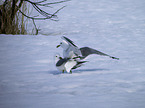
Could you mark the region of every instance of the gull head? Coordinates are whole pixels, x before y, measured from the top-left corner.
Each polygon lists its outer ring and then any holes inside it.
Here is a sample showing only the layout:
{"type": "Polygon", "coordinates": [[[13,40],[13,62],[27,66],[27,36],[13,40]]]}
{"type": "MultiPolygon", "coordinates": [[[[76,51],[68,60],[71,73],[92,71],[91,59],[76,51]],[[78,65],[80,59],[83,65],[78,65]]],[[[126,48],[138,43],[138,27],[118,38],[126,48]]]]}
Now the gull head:
{"type": "Polygon", "coordinates": [[[58,46],[57,44],[57,48],[61,46],[64,50],[68,48],[69,46],[69,44],[65,41],[63,40],[58,46]]]}
{"type": "Polygon", "coordinates": [[[55,57],[55,64],[61,59],[63,58],[59,55],[61,54],[56,54],[55,57]]]}

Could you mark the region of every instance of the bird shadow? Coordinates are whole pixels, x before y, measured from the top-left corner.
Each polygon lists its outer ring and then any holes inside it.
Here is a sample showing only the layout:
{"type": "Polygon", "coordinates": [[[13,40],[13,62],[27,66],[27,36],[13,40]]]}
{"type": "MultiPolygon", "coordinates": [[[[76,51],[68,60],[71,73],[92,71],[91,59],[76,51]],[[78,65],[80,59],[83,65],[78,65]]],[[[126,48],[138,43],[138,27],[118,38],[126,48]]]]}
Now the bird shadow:
{"type": "Polygon", "coordinates": [[[90,72],[97,71],[105,71],[110,69],[99,68],[95,68],[93,69],[82,69],[74,70],[73,73],[78,73],[87,72],[92,71],[90,72]]]}
{"type": "Polygon", "coordinates": [[[48,71],[49,74],[56,75],[62,74],[62,72],[55,70],[51,71],[48,71]]]}
{"type": "MultiPolygon", "coordinates": [[[[74,73],[78,73],[89,72],[91,71],[91,72],[95,71],[93,72],[98,71],[105,71],[110,69],[99,68],[95,68],[97,69],[82,69],[74,70],[73,69],[72,74],[74,73]]],[[[66,72],[63,73],[59,71],[54,71],[56,70],[52,71],[49,71],[50,74],[56,75],[65,74],[70,74],[66,72]]]]}

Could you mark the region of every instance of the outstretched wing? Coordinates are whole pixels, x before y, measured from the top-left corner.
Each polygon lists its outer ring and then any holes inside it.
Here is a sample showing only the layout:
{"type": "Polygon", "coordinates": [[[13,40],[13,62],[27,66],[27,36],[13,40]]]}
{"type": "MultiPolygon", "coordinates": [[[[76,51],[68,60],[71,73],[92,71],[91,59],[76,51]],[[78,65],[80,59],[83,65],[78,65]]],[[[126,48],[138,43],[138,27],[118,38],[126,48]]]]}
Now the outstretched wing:
{"type": "Polygon", "coordinates": [[[75,54],[78,56],[79,55],[81,55],[81,51],[79,49],[74,43],[73,41],[68,38],[64,36],[62,36],[62,39],[66,41],[71,47],[71,49],[74,53],[75,54]]]}
{"type": "Polygon", "coordinates": [[[74,46],[74,47],[78,47],[74,44],[74,42],[68,38],[64,36],[62,36],[62,39],[66,41],[68,41],[66,42],[74,46]]]}
{"type": "Polygon", "coordinates": [[[106,54],[94,49],[87,47],[83,47],[81,48],[80,48],[82,55],[82,56],[86,57],[91,54],[96,54],[106,56],[110,56],[106,54]]]}
{"type": "Polygon", "coordinates": [[[88,55],[93,54],[97,54],[103,56],[108,56],[113,59],[118,59],[120,58],[113,57],[109,55],[94,49],[87,47],[82,47],[81,49],[80,47],[81,54],[82,52],[83,59],[87,57],[88,55]]]}

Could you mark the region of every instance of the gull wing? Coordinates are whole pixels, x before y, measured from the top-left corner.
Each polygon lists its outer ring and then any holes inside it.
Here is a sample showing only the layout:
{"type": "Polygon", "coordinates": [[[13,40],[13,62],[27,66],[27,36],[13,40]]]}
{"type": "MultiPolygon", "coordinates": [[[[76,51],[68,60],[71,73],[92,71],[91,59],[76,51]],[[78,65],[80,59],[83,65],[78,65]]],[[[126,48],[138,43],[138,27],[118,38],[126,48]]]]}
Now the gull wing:
{"type": "Polygon", "coordinates": [[[56,66],[61,66],[62,64],[67,62],[69,60],[66,58],[62,59],[60,59],[56,64],[56,66]]]}
{"type": "Polygon", "coordinates": [[[64,36],[60,37],[68,43],[74,46],[74,47],[78,47],[74,44],[74,42],[68,38],[64,36]]]}
{"type": "Polygon", "coordinates": [[[68,38],[64,36],[62,36],[62,39],[66,41],[70,46],[71,49],[74,53],[75,54],[78,56],[79,55],[81,55],[81,52],[79,48],[75,45],[73,41],[68,38]]]}
{"type": "Polygon", "coordinates": [[[71,70],[77,63],[75,60],[68,60],[70,61],[66,62],[65,67],[67,72],[70,72],[71,70]]]}
{"type": "Polygon", "coordinates": [[[71,69],[75,69],[80,67],[84,64],[83,63],[89,62],[87,61],[78,61],[77,64],[71,69]]]}
{"type": "Polygon", "coordinates": [[[109,55],[94,49],[87,47],[82,47],[81,49],[80,47],[81,54],[82,52],[83,59],[87,57],[88,55],[93,54],[97,54],[103,56],[108,56],[113,59],[118,59],[120,58],[113,57],[109,55]]]}

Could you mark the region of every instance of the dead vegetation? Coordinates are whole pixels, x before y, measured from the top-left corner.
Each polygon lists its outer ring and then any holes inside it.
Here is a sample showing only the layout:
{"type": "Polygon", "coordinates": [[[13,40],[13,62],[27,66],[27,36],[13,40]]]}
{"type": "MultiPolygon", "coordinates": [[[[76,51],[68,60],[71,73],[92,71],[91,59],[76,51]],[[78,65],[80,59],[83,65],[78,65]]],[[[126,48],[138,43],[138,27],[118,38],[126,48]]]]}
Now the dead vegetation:
{"type": "Polygon", "coordinates": [[[46,0],[44,0],[36,2],[28,0],[5,0],[3,4],[1,5],[0,6],[0,34],[27,34],[26,27],[25,19],[29,19],[32,20],[36,33],[34,34],[38,34],[39,30],[40,29],[37,29],[35,22],[35,20],[44,20],[49,19],[55,21],[57,21],[57,15],[56,15],[59,11],[65,7],[65,6],[62,7],[57,10],[53,13],[48,13],[40,8],[44,6],[50,8],[50,5],[62,3],[70,0],[67,0],[59,1],[51,3],[46,0]],[[39,15],[34,17],[34,16],[27,15],[27,11],[29,11],[27,7],[27,4],[31,4],[34,9],[43,17],[39,17],[39,15]]]}

